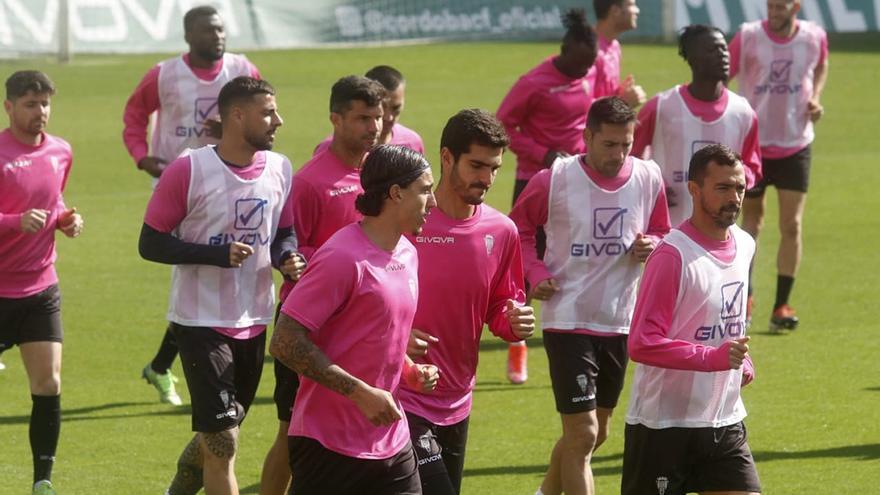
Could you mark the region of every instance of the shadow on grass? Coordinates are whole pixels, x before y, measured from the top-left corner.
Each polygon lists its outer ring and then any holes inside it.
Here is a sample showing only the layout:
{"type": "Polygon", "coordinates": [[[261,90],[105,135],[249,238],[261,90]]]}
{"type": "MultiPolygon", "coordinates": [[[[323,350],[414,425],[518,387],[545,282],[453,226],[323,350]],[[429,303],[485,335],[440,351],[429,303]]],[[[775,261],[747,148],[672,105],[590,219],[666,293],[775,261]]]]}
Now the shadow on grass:
{"type": "MultiPolygon", "coordinates": [[[[494,338],[490,339],[484,340],[480,342],[480,351],[507,350],[509,345],[509,343],[498,338],[494,338]]],[[[543,337],[534,337],[526,340],[527,346],[534,349],[539,349],[543,352],[543,337]]]]}
{"type": "Polygon", "coordinates": [[[868,461],[880,459],[880,444],[874,444],[854,445],[822,449],[799,451],[782,452],[778,451],[753,451],[753,456],[757,462],[761,462],[781,460],[806,459],[817,458],[852,458],[856,460],[868,461]]]}
{"type": "Polygon", "coordinates": [[[243,488],[241,488],[239,493],[243,495],[246,494],[259,494],[260,492],[260,483],[255,483],[253,484],[243,488]]]}
{"type": "Polygon", "coordinates": [[[875,386],[877,387],[868,387],[863,390],[870,391],[880,392],[880,386],[875,386]]]}

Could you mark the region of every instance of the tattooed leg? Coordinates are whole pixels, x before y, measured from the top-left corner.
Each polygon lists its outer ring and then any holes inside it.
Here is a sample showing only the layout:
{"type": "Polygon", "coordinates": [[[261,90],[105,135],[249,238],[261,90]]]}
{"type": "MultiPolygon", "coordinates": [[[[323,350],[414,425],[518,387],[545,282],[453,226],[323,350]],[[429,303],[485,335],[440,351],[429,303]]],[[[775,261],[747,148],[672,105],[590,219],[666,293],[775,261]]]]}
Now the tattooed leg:
{"type": "Polygon", "coordinates": [[[178,460],[177,467],[177,471],[168,491],[169,495],[195,495],[202,488],[203,482],[203,459],[198,440],[199,436],[197,433],[184,449],[178,460]]]}
{"type": "Polygon", "coordinates": [[[238,487],[234,472],[234,462],[237,450],[239,429],[236,427],[229,430],[213,433],[199,433],[200,445],[204,459],[204,476],[205,494],[210,495],[238,495],[238,487]]]}

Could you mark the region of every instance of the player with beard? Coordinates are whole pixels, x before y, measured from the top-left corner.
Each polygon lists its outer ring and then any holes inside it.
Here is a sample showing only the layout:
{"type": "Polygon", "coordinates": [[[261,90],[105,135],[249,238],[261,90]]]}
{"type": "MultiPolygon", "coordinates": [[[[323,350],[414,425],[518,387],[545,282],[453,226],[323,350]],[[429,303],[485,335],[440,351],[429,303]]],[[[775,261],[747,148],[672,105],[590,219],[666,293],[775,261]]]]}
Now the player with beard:
{"type": "MultiPolygon", "coordinates": [[[[352,75],[340,79],[332,86],[329,106],[333,137],[329,147],[318,153],[295,174],[293,181],[293,196],[294,224],[301,254],[308,260],[339,229],[361,219],[362,215],[355,207],[355,197],[364,191],[361,186],[361,165],[367,154],[376,144],[382,129],[383,107],[386,92],[382,85],[371,79],[352,75]]],[[[284,494],[290,479],[287,440],[290,419],[299,383],[297,374],[276,360],[274,364],[275,384],[274,396],[279,424],[275,440],[265,459],[261,476],[261,494],[266,495],[279,495],[284,494]]],[[[279,292],[282,305],[293,286],[293,280],[285,280],[279,292]]]]}
{"type": "Polygon", "coordinates": [[[727,44],[721,31],[714,27],[703,25],[690,25],[682,30],[679,39],[679,54],[687,61],[693,75],[690,84],[676,86],[660,93],[647,102],[639,113],[632,156],[653,159],[661,167],[666,187],[671,223],[674,227],[689,218],[692,206],[687,190],[687,166],[693,153],[707,144],[717,143],[724,144],[740,153],[745,165],[747,186],[752,187],[761,177],[761,164],[757,116],[747,100],[726,88],[729,68],[729,57],[727,44]]]}
{"type": "MultiPolygon", "coordinates": [[[[187,53],[161,62],[148,71],[130,97],[125,108],[123,138],[126,147],[138,168],[153,177],[153,186],[168,163],[176,159],[186,150],[218,143],[211,129],[217,122],[217,94],[227,82],[239,76],[249,75],[256,78],[260,77],[256,68],[244,56],[224,52],[226,36],[223,22],[215,8],[208,6],[191,8],[183,17],[184,37],[190,49],[187,53]],[[155,114],[151,145],[146,142],[151,117],[155,114]]],[[[154,359],[143,368],[142,377],[159,391],[160,401],[175,405],[182,404],[174,385],[178,379],[169,371],[178,352],[170,328],[166,333],[154,359]]]]}
{"type": "Polygon", "coordinates": [[[729,495],[756,495],[761,489],[743,421],[746,414],[739,390],[754,378],[745,326],[748,273],[756,244],[750,235],[735,225],[746,190],[746,173],[740,157],[727,146],[712,144],[697,151],[690,160],[687,186],[694,205],[690,218],[671,231],[648,258],[640,284],[628,344],[630,358],[637,363],[626,418],[622,495],[642,495],[648,493],[715,493],[729,495]]]}
{"type": "Polygon", "coordinates": [[[289,277],[298,277],[299,273],[291,261],[296,249],[291,201],[292,168],[286,156],[271,152],[277,129],[283,122],[278,114],[274,90],[267,82],[244,76],[229,81],[217,95],[223,135],[218,145],[202,147],[172,162],[162,175],[147,208],[139,246],[141,256],[152,261],[174,265],[168,315],[179,350],[192,403],[192,428],[196,433],[179,458],[176,476],[166,493],[170,495],[194,495],[204,486],[207,495],[239,493],[234,468],[240,426],[255,396],[263,367],[267,324],[272,321],[274,301],[273,266],[289,277]]]}
{"type": "Polygon", "coordinates": [[[367,156],[361,175],[363,193],[357,197],[356,206],[364,220],[339,229],[312,257],[309,268],[284,302],[270,346],[271,355],[303,376],[290,422],[289,455],[293,478],[290,494],[421,494],[419,475],[399,397],[402,382],[424,391],[435,387],[439,375],[435,366],[415,364],[405,356],[419,293],[417,252],[404,234],[418,235],[434,202],[431,168],[422,155],[401,146],[380,145],[367,156]]]}
{"type": "Polygon", "coordinates": [[[412,237],[420,259],[419,284],[422,289],[413,325],[409,354],[415,361],[436,365],[443,373],[443,379],[433,393],[427,395],[403,389],[401,396],[418,462],[423,491],[427,495],[447,495],[460,493],[473,389],[475,385],[481,335],[485,324],[494,335],[508,341],[518,341],[532,336],[535,320],[532,307],[526,306],[519,239],[513,221],[483,202],[502,165],[502,155],[509,141],[503,125],[487,111],[471,109],[461,111],[448,120],[440,139],[441,178],[434,193],[437,203],[420,235],[412,237]]]}
{"type": "Polygon", "coordinates": [[[635,83],[635,78],[630,74],[621,84],[620,77],[620,71],[622,52],[618,38],[622,33],[636,29],[639,10],[635,0],[593,0],[594,10],[597,20],[595,27],[597,35],[597,44],[598,52],[595,67],[594,97],[598,98],[606,96],[620,96],[631,108],[636,108],[645,102],[646,97],[643,88],[635,83]]]}

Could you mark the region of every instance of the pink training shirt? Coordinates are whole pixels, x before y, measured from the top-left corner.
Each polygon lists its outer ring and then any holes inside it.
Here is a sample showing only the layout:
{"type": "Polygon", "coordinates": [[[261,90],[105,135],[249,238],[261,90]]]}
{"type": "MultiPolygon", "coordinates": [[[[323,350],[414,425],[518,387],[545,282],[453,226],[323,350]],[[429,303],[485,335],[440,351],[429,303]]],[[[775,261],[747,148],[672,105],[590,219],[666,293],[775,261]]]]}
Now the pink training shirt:
{"type": "Polygon", "coordinates": [[[586,126],[587,113],[594,98],[590,80],[594,75],[590,73],[580,78],[570,78],[559,71],[553,64],[554,57],[550,57],[520,78],[506,95],[497,112],[497,116],[504,125],[511,139],[510,149],[517,155],[516,180],[529,180],[544,168],[543,159],[549,150],[563,151],[570,154],[578,154],[585,151],[583,132],[586,126]]]}
{"type": "MultiPolygon", "coordinates": [[[[188,200],[191,176],[191,161],[189,156],[184,156],[174,161],[165,169],[147,206],[144,222],[155,230],[165,233],[173,233],[189,212],[188,200]]],[[[266,153],[256,153],[253,162],[245,167],[228,166],[229,170],[242,179],[251,180],[258,178],[262,173],[266,164],[266,153]]],[[[255,325],[247,328],[233,328],[215,327],[214,330],[229,337],[237,339],[249,339],[265,331],[267,325],[255,325]]],[[[292,190],[284,207],[278,224],[278,228],[289,228],[294,224],[293,211],[292,190]]]]}
{"type": "MultiPolygon", "coordinates": [[[[418,152],[424,156],[425,150],[421,136],[413,130],[406,127],[399,123],[395,123],[391,135],[391,140],[386,144],[403,146],[418,152]]],[[[322,142],[317,145],[312,156],[316,156],[320,153],[328,149],[333,140],[332,134],[325,138],[322,142]]]]}
{"type": "Polygon", "coordinates": [[[599,34],[597,46],[598,48],[597,60],[595,65],[596,69],[594,92],[595,98],[619,95],[621,86],[620,79],[620,68],[622,56],[622,52],[620,44],[618,40],[608,40],[599,34]]]}
{"type": "MultiPolygon", "coordinates": [[[[160,110],[161,105],[159,93],[159,76],[161,63],[156,65],[148,71],[127,101],[123,117],[124,126],[123,135],[123,141],[130,155],[136,163],[148,155],[149,151],[147,137],[150,115],[154,112],[160,110]]],[[[195,76],[204,81],[212,81],[217,77],[223,68],[223,59],[218,60],[209,68],[201,68],[193,67],[189,61],[189,54],[183,54],[183,60],[190,68],[195,76]]],[[[261,78],[260,74],[256,67],[251,64],[251,76],[255,78],[261,78]]]]}
{"type": "MultiPolygon", "coordinates": [[[[341,229],[315,253],[307,270],[284,302],[281,311],[310,330],[310,338],[332,362],[369,385],[390,392],[400,408],[399,392],[407,345],[418,299],[418,258],[415,247],[403,235],[392,252],[384,251],[371,242],[359,224],[351,224],[341,229]]],[[[326,448],[345,456],[363,459],[387,459],[398,453],[409,444],[409,431],[405,417],[389,426],[374,426],[350,399],[306,377],[302,377],[290,423],[289,435],[308,437],[318,441],[326,448]]]]}
{"type": "Polygon", "coordinates": [[[62,195],[67,181],[72,163],[72,153],[70,145],[62,139],[43,132],[39,146],[32,146],[19,142],[7,127],[0,135],[0,298],[23,298],[37,293],[58,282],[54,265],[57,255],[55,249],[55,232],[58,216],[66,210],[62,195]],[[21,220],[23,213],[31,209],[44,209],[50,212],[43,230],[33,234],[21,232],[21,220]]]}
{"type": "MultiPolygon", "coordinates": [[[[635,360],[648,365],[662,368],[697,371],[723,371],[729,369],[728,362],[729,344],[718,347],[703,346],[680,340],[670,340],[666,333],[671,327],[681,282],[682,264],[681,253],[671,245],[661,244],[651,255],[651,262],[647,264],[643,273],[628,344],[630,356],[635,360]]],[[[717,259],[725,263],[733,263],[737,247],[733,235],[724,241],[717,241],[702,234],[688,220],[676,227],[717,259]]],[[[751,359],[748,355],[743,365],[743,386],[754,379],[754,369],[751,359]]]]}
{"type": "Polygon", "coordinates": [[[412,326],[438,338],[439,342],[431,345],[426,356],[415,361],[437,365],[442,375],[435,391],[430,394],[422,394],[405,388],[400,391],[405,410],[439,425],[451,425],[464,420],[470,413],[479,357],[479,345],[484,323],[497,336],[508,341],[520,341],[513,333],[505,312],[509,299],[521,304],[525,302],[521,253],[515,225],[509,218],[487,205],[478,205],[471,217],[461,220],[453,219],[437,208],[432,210],[420,235],[409,238],[415,245],[420,259],[419,272],[420,300],[412,326]]]}

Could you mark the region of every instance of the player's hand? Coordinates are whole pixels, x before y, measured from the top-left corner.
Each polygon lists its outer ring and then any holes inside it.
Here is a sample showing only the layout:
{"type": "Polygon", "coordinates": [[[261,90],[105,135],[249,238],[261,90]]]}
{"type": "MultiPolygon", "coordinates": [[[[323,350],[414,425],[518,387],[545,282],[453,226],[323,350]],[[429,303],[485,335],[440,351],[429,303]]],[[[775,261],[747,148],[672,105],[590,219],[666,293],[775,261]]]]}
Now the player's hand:
{"type": "Polygon", "coordinates": [[[644,262],[650,254],[655,249],[653,239],[641,233],[637,233],[636,238],[632,245],[632,253],[640,262],[644,262]]]}
{"type": "Polygon", "coordinates": [[[234,242],[229,245],[229,256],[230,266],[235,268],[240,267],[245,260],[254,253],[254,249],[249,245],[238,242],[234,242]]]}
{"type": "Polygon", "coordinates": [[[439,342],[439,339],[421,330],[413,328],[411,332],[407,348],[407,355],[413,359],[426,355],[430,345],[439,342]]]}
{"type": "Polygon", "coordinates": [[[203,126],[208,136],[217,139],[222,139],[222,126],[219,117],[213,117],[205,120],[203,126]]]}
{"type": "Polygon", "coordinates": [[[620,88],[619,95],[631,108],[635,108],[645,103],[646,99],[646,94],[642,87],[636,84],[634,77],[631,73],[622,83],[620,88]]]}
{"type": "Polygon", "coordinates": [[[556,150],[549,150],[545,155],[542,162],[544,168],[550,168],[557,159],[572,156],[564,151],[556,150]]]}
{"type": "Polygon", "coordinates": [[[823,116],[824,112],[824,108],[817,99],[810,99],[807,104],[807,112],[812,122],[816,122],[823,116]]]}
{"type": "Polygon", "coordinates": [[[667,199],[667,203],[668,207],[673,207],[678,206],[678,201],[676,192],[674,188],[670,187],[666,187],[665,190],[667,199]]]}
{"type": "Polygon", "coordinates": [[[48,210],[40,209],[29,209],[22,214],[20,223],[21,231],[30,234],[36,233],[44,228],[50,213],[48,210]]]}
{"type": "Polygon", "coordinates": [[[557,282],[552,278],[539,282],[536,286],[531,289],[530,298],[541,300],[543,301],[548,300],[560,290],[557,282]]]}
{"type": "Polygon", "coordinates": [[[72,238],[77,237],[81,233],[84,223],[81,215],[76,212],[76,207],[73,207],[60,214],[57,223],[58,228],[68,237],[72,238]]]}
{"type": "Polygon", "coordinates": [[[280,271],[287,276],[294,282],[297,282],[301,277],[306,267],[306,260],[298,253],[294,253],[284,261],[280,267],[280,271]]]}
{"type": "Polygon", "coordinates": [[[525,305],[519,305],[512,300],[508,300],[506,305],[505,314],[511,326],[513,334],[520,339],[526,339],[532,336],[535,330],[535,320],[534,311],[532,307],[525,305]]]}
{"type": "Polygon", "coordinates": [[[147,156],[138,161],[138,168],[143,170],[153,177],[155,178],[159,178],[167,164],[167,162],[160,158],[151,156],[147,156]]]}
{"type": "Polygon", "coordinates": [[[387,391],[364,384],[360,387],[356,388],[349,397],[353,401],[364,416],[375,426],[387,426],[392,424],[402,418],[402,413],[398,408],[392,395],[387,391]]]}
{"type": "Polygon", "coordinates": [[[440,377],[439,369],[435,365],[427,364],[418,364],[412,363],[403,375],[407,386],[413,390],[422,393],[429,393],[435,390],[440,377]]]}
{"type": "Polygon", "coordinates": [[[730,369],[739,369],[742,365],[745,358],[748,353],[749,349],[748,343],[751,338],[747,336],[737,339],[731,340],[728,352],[729,363],[730,369]]]}

